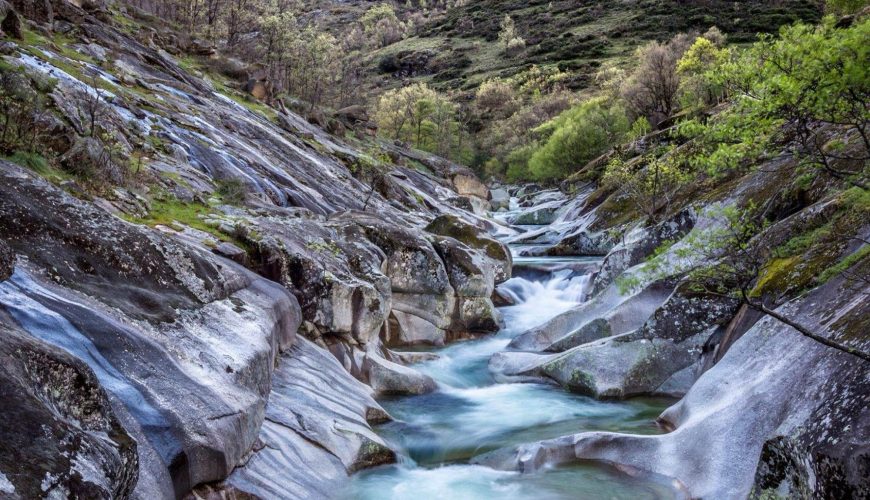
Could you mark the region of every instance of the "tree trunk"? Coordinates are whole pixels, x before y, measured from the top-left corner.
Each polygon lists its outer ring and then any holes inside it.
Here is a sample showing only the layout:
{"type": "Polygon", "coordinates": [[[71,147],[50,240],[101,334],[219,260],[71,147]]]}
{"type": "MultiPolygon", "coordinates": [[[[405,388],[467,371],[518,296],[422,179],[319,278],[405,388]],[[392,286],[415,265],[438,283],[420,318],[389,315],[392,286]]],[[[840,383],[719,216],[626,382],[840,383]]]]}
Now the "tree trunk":
{"type": "Polygon", "coordinates": [[[865,361],[870,361],[870,354],[866,353],[862,351],[839,343],[814,333],[805,327],[785,316],[767,307],[761,303],[755,303],[744,297],[744,302],[750,307],[764,314],[769,316],[786,325],[791,327],[803,335],[815,341],[832,348],[855,356],[865,361]]]}

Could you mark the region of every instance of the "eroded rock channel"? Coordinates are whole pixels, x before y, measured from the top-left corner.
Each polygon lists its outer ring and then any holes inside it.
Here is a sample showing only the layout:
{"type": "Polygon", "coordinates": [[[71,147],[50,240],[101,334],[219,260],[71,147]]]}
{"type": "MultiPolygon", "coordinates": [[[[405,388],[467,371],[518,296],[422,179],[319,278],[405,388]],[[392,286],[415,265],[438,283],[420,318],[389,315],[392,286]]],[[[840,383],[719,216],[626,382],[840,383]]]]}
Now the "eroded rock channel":
{"type": "Polygon", "coordinates": [[[500,308],[504,326],[494,336],[421,352],[423,361],[413,366],[436,380],[438,389],[426,395],[385,398],[379,401],[396,420],[375,429],[402,454],[398,464],[360,472],[342,494],[343,498],[470,498],[673,498],[678,494],[666,479],[633,470],[631,474],[603,462],[578,463],[535,474],[497,470],[470,462],[473,457],[507,446],[559,436],[581,430],[603,430],[650,434],[663,432],[654,422],[659,413],[673,401],[667,397],[637,398],[627,401],[599,401],[590,397],[570,393],[553,384],[508,380],[493,375],[488,365],[494,355],[505,350],[520,335],[583,303],[591,285],[591,277],[602,262],[600,258],[514,257],[514,277],[499,287],[509,304],[500,308]]]}
{"type": "MultiPolygon", "coordinates": [[[[174,499],[489,498],[869,498],[870,488],[870,369],[854,352],[870,351],[870,261],[867,193],[838,189],[832,179],[807,182],[792,146],[754,168],[686,187],[654,218],[640,216],[620,188],[573,176],[557,189],[538,186],[485,186],[468,167],[373,136],[363,116],[353,120],[354,134],[331,134],[284,106],[269,107],[183,63],[175,34],[127,26],[121,13],[100,2],[14,0],[1,6],[13,15],[2,29],[25,32],[2,43],[0,61],[19,101],[39,95],[36,142],[51,142],[49,159],[18,154],[0,160],[0,498],[174,499]],[[723,214],[748,207],[763,209],[763,246],[777,249],[747,290],[754,302],[691,287],[688,270],[720,263],[723,250],[702,256],[687,251],[702,233],[728,230],[723,214]],[[129,180],[95,179],[120,173],[134,156],[139,160],[129,180]],[[775,316],[816,332],[812,339],[775,316]],[[109,142],[106,148],[94,138],[96,127],[109,142]]],[[[658,131],[619,149],[640,162],[662,150],[645,142],[671,135],[658,131]]]]}

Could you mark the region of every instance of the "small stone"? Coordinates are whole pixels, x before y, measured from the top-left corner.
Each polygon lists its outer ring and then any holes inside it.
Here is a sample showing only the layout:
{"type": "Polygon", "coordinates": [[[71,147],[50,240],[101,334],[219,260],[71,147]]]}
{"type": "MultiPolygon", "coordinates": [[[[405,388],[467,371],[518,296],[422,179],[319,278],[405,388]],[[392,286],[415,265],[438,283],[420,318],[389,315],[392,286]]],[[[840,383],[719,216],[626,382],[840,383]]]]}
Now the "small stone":
{"type": "Polygon", "coordinates": [[[8,41],[0,42],[0,54],[7,55],[11,55],[16,52],[18,46],[14,42],[8,41]]]}

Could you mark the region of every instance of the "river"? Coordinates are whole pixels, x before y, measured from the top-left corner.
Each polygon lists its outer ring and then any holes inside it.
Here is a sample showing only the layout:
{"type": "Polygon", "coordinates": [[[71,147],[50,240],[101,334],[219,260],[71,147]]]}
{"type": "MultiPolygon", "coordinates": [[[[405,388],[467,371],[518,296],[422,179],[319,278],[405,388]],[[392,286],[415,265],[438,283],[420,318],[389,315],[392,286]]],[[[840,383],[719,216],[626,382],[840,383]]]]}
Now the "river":
{"type": "Polygon", "coordinates": [[[674,498],[670,485],[645,476],[633,475],[606,464],[588,462],[529,474],[499,471],[468,463],[473,456],[506,446],[590,430],[626,431],[636,434],[650,434],[662,432],[654,420],[673,400],[641,398],[624,401],[601,401],[565,392],[559,386],[536,383],[499,383],[488,371],[488,361],[492,355],[506,348],[512,338],[581,303],[587,290],[594,258],[525,258],[515,258],[515,277],[500,286],[516,303],[502,308],[503,328],[493,336],[455,344],[431,351],[438,358],[417,364],[415,368],[431,376],[438,384],[438,390],[427,395],[384,398],[379,401],[395,420],[375,429],[401,454],[398,463],[364,471],[353,476],[343,497],[359,499],[557,499],[561,498],[610,499],[674,498]]]}

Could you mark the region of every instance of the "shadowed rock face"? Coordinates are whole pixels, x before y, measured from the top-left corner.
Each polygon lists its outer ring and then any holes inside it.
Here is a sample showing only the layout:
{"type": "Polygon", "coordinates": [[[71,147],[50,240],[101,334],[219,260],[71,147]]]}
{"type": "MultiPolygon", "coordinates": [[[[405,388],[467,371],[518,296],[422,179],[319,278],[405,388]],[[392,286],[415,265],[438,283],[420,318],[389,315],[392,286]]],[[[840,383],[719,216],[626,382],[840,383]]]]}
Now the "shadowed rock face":
{"type": "Polygon", "coordinates": [[[11,248],[2,241],[0,241],[0,281],[8,279],[13,273],[15,261],[15,255],[11,248]]]}
{"type": "Polygon", "coordinates": [[[5,163],[2,167],[4,197],[0,206],[0,236],[28,259],[9,280],[0,283],[0,305],[24,332],[75,356],[91,367],[99,383],[109,394],[121,424],[138,443],[138,467],[130,460],[128,475],[139,475],[137,494],[151,498],[180,495],[199,483],[224,479],[257,441],[277,351],[291,345],[301,317],[296,302],[284,289],[206,251],[193,248],[137,226],[133,226],[73,198],[5,163]],[[38,210],[33,200],[52,200],[55,210],[38,210]],[[143,298],[165,295],[172,308],[143,298]],[[80,227],[66,225],[71,220],[81,223],[80,227]]]}
{"type": "Polygon", "coordinates": [[[45,496],[110,499],[127,497],[132,491],[139,477],[137,443],[121,426],[103,389],[91,370],[82,362],[62,350],[35,339],[19,328],[9,316],[0,310],[0,395],[3,401],[3,417],[0,421],[0,436],[4,451],[0,455],[0,496],[12,498],[39,498],[45,496]]]}

